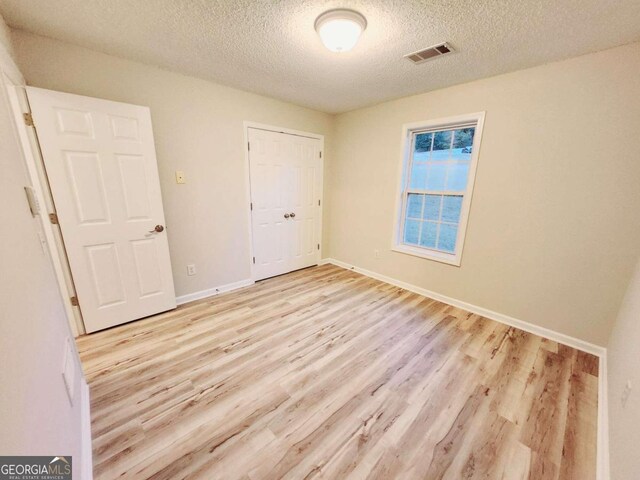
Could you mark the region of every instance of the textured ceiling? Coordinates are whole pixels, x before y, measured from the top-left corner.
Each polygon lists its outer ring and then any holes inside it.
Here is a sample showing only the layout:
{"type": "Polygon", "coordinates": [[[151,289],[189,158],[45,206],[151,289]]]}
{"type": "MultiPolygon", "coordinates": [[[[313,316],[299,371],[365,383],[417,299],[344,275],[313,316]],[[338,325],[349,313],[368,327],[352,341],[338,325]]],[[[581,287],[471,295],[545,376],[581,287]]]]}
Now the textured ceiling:
{"type": "Polygon", "coordinates": [[[0,0],[0,12],[10,26],[86,47],[332,113],[341,112],[391,99],[528,67],[640,40],[640,0],[515,0],[457,1],[435,0],[322,1],[300,0],[261,1],[239,0],[0,0]],[[367,16],[368,26],[355,50],[342,54],[331,53],[323,47],[313,28],[315,18],[326,9],[349,6],[367,16]],[[444,41],[450,42],[459,52],[421,65],[414,65],[401,57],[405,54],[444,41]]]}

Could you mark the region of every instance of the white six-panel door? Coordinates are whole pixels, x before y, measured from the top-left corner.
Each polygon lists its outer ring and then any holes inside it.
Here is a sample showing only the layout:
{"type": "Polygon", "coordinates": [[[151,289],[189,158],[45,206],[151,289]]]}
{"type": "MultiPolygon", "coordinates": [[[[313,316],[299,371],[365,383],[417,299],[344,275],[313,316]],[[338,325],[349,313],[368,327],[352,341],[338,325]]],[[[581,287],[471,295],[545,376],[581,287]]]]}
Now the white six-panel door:
{"type": "Polygon", "coordinates": [[[28,87],[27,92],[31,109],[86,330],[92,332],[174,308],[176,304],[152,129],[149,108],[28,87]]]}
{"type": "Polygon", "coordinates": [[[258,280],[318,264],[320,257],[322,174],[321,143],[319,139],[253,128],[248,128],[252,215],[252,230],[255,261],[253,268],[254,279],[258,280]]]}

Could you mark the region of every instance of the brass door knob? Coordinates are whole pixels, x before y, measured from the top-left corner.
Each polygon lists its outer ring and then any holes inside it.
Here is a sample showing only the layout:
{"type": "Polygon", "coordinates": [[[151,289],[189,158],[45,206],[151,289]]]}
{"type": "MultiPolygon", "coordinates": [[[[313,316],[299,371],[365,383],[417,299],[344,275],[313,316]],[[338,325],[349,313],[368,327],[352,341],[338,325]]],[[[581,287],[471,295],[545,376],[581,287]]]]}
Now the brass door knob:
{"type": "Polygon", "coordinates": [[[285,213],[284,216],[285,219],[287,219],[291,216],[287,213],[285,213]]]}
{"type": "Polygon", "coordinates": [[[165,230],[163,225],[157,225],[153,228],[155,229],[148,232],[151,233],[155,233],[155,232],[159,233],[165,230]]]}
{"type": "Polygon", "coordinates": [[[294,218],[296,216],[295,213],[292,212],[290,215],[291,218],[294,218]]]}

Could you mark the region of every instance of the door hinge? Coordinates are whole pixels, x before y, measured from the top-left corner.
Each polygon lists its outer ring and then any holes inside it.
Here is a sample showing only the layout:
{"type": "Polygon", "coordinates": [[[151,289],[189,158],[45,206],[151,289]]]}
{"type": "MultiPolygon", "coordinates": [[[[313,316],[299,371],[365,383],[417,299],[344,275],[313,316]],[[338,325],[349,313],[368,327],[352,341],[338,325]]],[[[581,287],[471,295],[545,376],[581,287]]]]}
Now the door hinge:
{"type": "Polygon", "coordinates": [[[79,302],[77,296],[72,296],[70,299],[71,305],[74,306],[79,306],[79,302]]]}
{"type": "Polygon", "coordinates": [[[256,260],[254,256],[253,258],[253,264],[257,263],[256,262],[256,260]]]}
{"type": "Polygon", "coordinates": [[[50,213],[49,215],[49,219],[51,224],[57,225],[59,224],[59,220],[57,214],[55,213],[50,213]]]}
{"type": "Polygon", "coordinates": [[[317,244],[317,249],[320,250],[320,244],[317,244]]]}
{"type": "Polygon", "coordinates": [[[31,113],[27,112],[28,113],[23,113],[23,115],[24,121],[27,126],[29,126],[33,127],[34,125],[33,117],[31,113]]]}
{"type": "Polygon", "coordinates": [[[318,200],[318,206],[322,205],[321,204],[321,200],[318,200]]]}
{"type": "Polygon", "coordinates": [[[320,151],[319,154],[319,158],[322,158],[322,151],[320,151]]]}
{"type": "Polygon", "coordinates": [[[251,201],[250,205],[250,209],[252,212],[253,208],[253,205],[251,201]]]}
{"type": "Polygon", "coordinates": [[[248,151],[250,151],[250,142],[248,142],[248,151]]]}

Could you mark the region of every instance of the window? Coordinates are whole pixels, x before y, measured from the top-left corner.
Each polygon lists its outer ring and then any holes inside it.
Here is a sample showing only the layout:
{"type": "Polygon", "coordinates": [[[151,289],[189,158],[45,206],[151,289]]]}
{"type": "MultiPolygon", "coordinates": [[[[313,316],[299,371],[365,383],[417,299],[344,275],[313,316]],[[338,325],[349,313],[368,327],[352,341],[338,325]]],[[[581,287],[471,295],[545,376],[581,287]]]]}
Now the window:
{"type": "Polygon", "coordinates": [[[409,125],[404,126],[403,146],[404,150],[394,245],[393,250],[460,266],[461,257],[478,156],[484,113],[409,125]]]}

